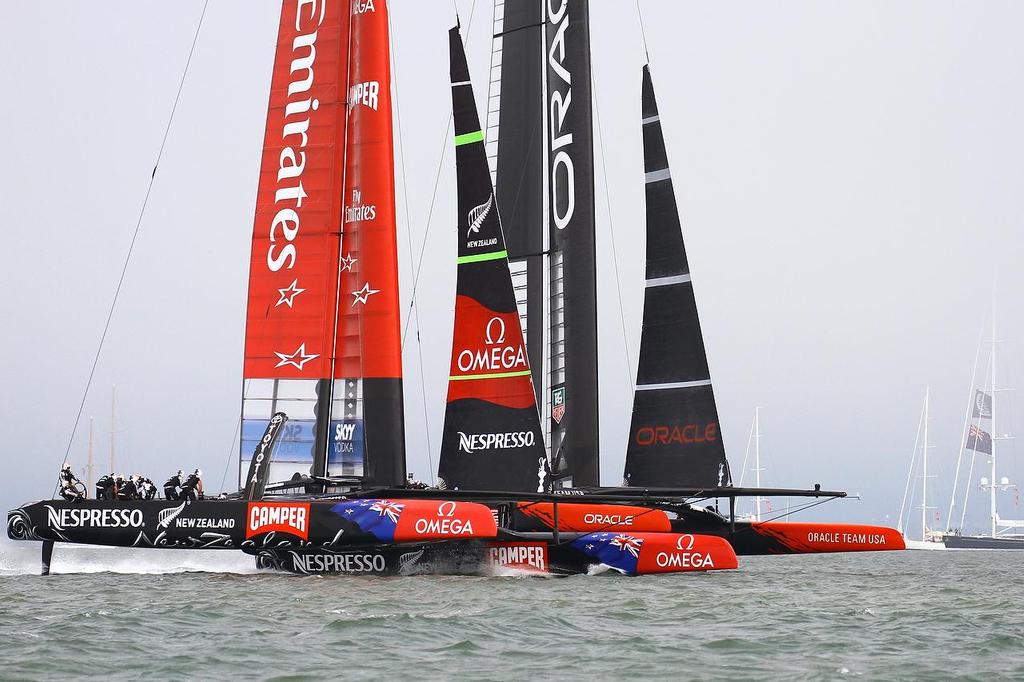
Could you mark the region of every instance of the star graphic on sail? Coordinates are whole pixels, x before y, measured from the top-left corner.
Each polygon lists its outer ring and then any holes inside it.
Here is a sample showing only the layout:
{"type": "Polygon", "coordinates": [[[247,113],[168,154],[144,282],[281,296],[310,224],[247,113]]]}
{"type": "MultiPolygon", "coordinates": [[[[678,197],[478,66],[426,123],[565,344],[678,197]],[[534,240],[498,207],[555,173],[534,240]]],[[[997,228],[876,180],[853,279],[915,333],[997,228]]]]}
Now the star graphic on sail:
{"type": "Polygon", "coordinates": [[[279,368],[287,365],[291,365],[302,371],[305,363],[320,356],[315,354],[306,355],[305,343],[302,343],[293,354],[288,354],[274,351],[280,360],[274,368],[279,368]]]}
{"type": "Polygon", "coordinates": [[[297,287],[297,279],[294,279],[292,283],[287,287],[279,289],[280,298],[274,307],[277,307],[285,303],[289,308],[293,307],[294,298],[300,293],[304,292],[306,289],[297,287]]]}
{"type": "Polygon", "coordinates": [[[358,303],[366,304],[369,297],[374,294],[379,293],[380,290],[372,289],[368,281],[360,290],[352,292],[351,293],[355,298],[352,304],[353,308],[358,303]]]}
{"type": "Polygon", "coordinates": [[[341,271],[353,271],[353,266],[359,260],[349,253],[341,258],[341,271]]]}

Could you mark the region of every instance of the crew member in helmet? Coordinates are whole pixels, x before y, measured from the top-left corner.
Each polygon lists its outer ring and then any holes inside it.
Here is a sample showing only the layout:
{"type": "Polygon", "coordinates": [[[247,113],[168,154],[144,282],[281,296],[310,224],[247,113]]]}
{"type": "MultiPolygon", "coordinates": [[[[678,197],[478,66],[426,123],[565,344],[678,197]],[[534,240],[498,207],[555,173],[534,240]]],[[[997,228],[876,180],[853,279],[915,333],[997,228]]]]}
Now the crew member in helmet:
{"type": "Polygon", "coordinates": [[[165,499],[170,500],[177,500],[181,499],[180,489],[183,483],[183,471],[179,469],[176,474],[169,479],[164,485],[164,491],[165,499]]]}
{"type": "Polygon", "coordinates": [[[65,462],[59,474],[59,494],[66,500],[74,502],[80,501],[86,497],[82,491],[85,487],[74,474],[71,467],[70,463],[65,462]]]}
{"type": "Polygon", "coordinates": [[[151,500],[155,498],[157,490],[155,485],[152,480],[147,477],[139,476],[138,479],[138,486],[140,497],[140,499],[151,500]]]}
{"type": "Polygon", "coordinates": [[[95,485],[96,489],[96,499],[101,500],[114,499],[114,494],[113,490],[114,486],[114,474],[107,474],[102,476],[97,480],[95,485]]]}
{"type": "Polygon", "coordinates": [[[126,479],[124,479],[118,490],[118,500],[130,500],[137,499],[138,495],[138,492],[134,476],[130,476],[126,479]]]}
{"type": "Polygon", "coordinates": [[[193,473],[188,476],[181,489],[181,498],[194,501],[198,499],[203,499],[204,495],[202,481],[202,470],[197,468],[193,473]]]}

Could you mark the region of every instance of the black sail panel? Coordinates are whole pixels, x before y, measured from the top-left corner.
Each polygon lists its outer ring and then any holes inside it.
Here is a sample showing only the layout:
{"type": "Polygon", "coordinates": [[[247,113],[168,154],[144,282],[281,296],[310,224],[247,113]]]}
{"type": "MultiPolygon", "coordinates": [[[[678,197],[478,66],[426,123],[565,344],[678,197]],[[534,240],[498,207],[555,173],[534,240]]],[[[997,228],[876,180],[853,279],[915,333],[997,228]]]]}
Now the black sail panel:
{"type": "Polygon", "coordinates": [[[458,261],[456,307],[448,393],[439,469],[440,484],[449,488],[530,492],[545,488],[546,457],[533,383],[509,269],[508,258],[465,57],[457,27],[449,34],[458,190],[458,261]]]}
{"type": "Polygon", "coordinates": [[[644,66],[642,104],[647,220],[647,253],[644,313],[637,381],[623,483],[633,486],[663,486],[696,487],[730,485],[731,479],[725,453],[691,277],[682,235],[662,131],[649,70],[644,66]]]}
{"type": "Polygon", "coordinates": [[[546,107],[547,124],[546,149],[549,223],[551,251],[550,266],[551,340],[549,382],[551,451],[557,477],[563,474],[576,486],[599,486],[597,311],[591,70],[588,2],[584,0],[545,0],[546,64],[546,107]]]}

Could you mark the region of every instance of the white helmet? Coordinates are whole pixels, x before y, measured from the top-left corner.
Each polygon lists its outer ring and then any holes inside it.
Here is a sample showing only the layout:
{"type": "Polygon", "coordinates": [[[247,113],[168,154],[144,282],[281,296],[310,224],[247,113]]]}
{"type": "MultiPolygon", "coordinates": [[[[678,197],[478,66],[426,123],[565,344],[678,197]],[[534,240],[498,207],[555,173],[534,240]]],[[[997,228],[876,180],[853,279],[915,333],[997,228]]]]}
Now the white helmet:
{"type": "Polygon", "coordinates": [[[183,470],[179,469],[177,472],[177,474],[179,477],[184,475],[184,474],[183,470]]]}
{"type": "Polygon", "coordinates": [[[198,468],[194,472],[196,476],[200,478],[202,477],[202,470],[198,468]]]}
{"type": "Polygon", "coordinates": [[[65,461],[64,466],[63,464],[62,470],[69,470],[73,467],[71,467],[71,463],[69,461],[65,461]]]}

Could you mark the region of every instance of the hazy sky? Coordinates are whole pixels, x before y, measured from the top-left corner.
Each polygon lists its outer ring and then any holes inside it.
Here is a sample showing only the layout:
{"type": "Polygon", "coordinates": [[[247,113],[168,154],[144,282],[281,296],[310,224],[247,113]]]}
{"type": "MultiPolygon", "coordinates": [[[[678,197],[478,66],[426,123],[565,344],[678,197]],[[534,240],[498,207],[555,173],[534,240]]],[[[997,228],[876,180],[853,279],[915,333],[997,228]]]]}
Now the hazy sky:
{"type": "MultiPolygon", "coordinates": [[[[926,383],[931,385],[934,484],[945,511],[977,340],[997,288],[1001,336],[1000,374],[1008,385],[1018,379],[1022,347],[1024,122],[1024,5],[1012,2],[839,2],[733,3],[642,0],[644,26],[726,443],[737,479],[755,405],[762,407],[764,485],[839,487],[864,496],[815,516],[895,522],[926,383]]],[[[152,3],[110,2],[2,3],[0,23],[8,29],[0,46],[0,126],[6,163],[0,164],[0,223],[6,251],[0,277],[0,406],[8,430],[1,450],[8,480],[0,488],[4,508],[51,493],[203,4],[200,0],[152,3]]],[[[249,243],[279,4],[270,0],[211,0],[119,301],[71,453],[75,467],[84,465],[90,415],[95,417],[97,466],[107,469],[111,385],[118,391],[117,468],[161,479],[177,468],[201,466],[214,490],[230,460],[229,487],[234,480],[249,243]]],[[[406,302],[421,245],[426,243],[419,292],[423,365],[413,339],[405,351],[408,468],[425,479],[436,464],[446,385],[455,278],[454,162],[445,129],[450,110],[446,32],[455,20],[451,1],[392,0],[392,17],[403,175],[397,179],[401,276],[406,302]],[[441,150],[445,151],[434,215],[426,220],[441,150]]],[[[644,209],[639,95],[644,48],[633,4],[599,0],[592,3],[593,72],[602,138],[596,153],[600,320],[602,480],[611,485],[620,481],[642,310],[644,209]]],[[[486,97],[491,2],[477,0],[468,34],[469,60],[479,103],[486,97]]],[[[1009,393],[1000,398],[1000,432],[1012,430],[1019,404],[1009,393]]],[[[465,36],[473,4],[458,0],[465,36]]],[[[1002,515],[1022,517],[1008,494],[1002,515]]],[[[1019,481],[1020,466],[1007,464],[1003,472],[1019,481]]]]}

